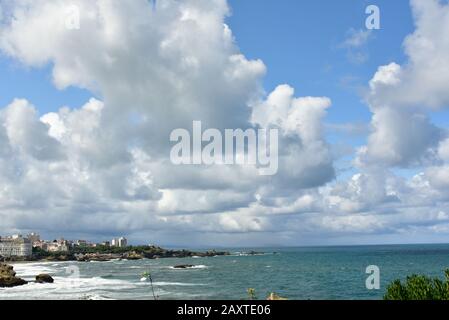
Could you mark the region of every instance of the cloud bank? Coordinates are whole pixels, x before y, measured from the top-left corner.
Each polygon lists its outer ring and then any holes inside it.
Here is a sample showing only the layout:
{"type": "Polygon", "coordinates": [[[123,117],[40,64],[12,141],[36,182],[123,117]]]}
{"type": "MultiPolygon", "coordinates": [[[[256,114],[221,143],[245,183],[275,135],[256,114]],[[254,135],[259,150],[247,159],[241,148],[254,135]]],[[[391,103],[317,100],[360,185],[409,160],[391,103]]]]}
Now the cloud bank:
{"type": "Polygon", "coordinates": [[[288,84],[279,85],[272,93],[266,93],[261,85],[267,69],[262,60],[250,60],[241,52],[226,21],[231,10],[225,0],[159,1],[156,12],[147,0],[79,0],[74,2],[80,9],[80,30],[66,29],[67,4],[64,0],[42,1],[19,0],[1,2],[0,49],[4,54],[28,67],[36,68],[51,65],[53,84],[60,90],[71,86],[88,89],[96,96],[74,110],[63,106],[56,112],[40,115],[32,101],[19,97],[0,110],[0,233],[37,230],[52,235],[83,235],[97,238],[122,233],[137,241],[201,244],[302,244],[341,241],[362,236],[368,241],[378,235],[388,235],[387,240],[417,234],[447,234],[449,227],[448,189],[449,183],[449,141],[446,131],[432,124],[428,113],[449,106],[449,5],[436,1],[411,1],[417,29],[403,42],[408,59],[405,65],[394,63],[381,66],[371,80],[366,101],[373,114],[368,143],[354,154],[354,166],[358,172],[349,179],[340,179],[336,171],[332,145],[326,140],[323,121],[332,102],[330,97],[295,96],[295,90],[288,84]],[[277,128],[281,131],[279,173],[273,177],[260,177],[256,168],[244,166],[174,166],[169,162],[170,132],[177,128],[190,128],[194,120],[201,120],[205,128],[277,128]],[[396,168],[422,168],[422,172],[410,179],[394,174],[396,168]]]}

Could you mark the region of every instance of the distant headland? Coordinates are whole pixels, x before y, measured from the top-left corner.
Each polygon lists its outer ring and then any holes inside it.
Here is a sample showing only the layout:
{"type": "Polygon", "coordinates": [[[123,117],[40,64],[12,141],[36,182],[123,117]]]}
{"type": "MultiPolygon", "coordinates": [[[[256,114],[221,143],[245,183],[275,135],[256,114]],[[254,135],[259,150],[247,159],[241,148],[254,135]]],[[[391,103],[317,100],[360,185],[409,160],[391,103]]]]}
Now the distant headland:
{"type": "Polygon", "coordinates": [[[21,235],[17,235],[5,237],[0,237],[0,261],[81,261],[79,262],[87,261],[135,260],[146,259],[202,257],[209,257],[230,255],[230,253],[225,251],[217,251],[213,250],[209,251],[172,250],[166,249],[153,245],[146,245],[136,246],[128,245],[127,239],[122,237],[99,243],[94,243],[84,240],[77,240],[75,241],[63,239],[55,240],[51,241],[41,240],[39,234],[33,233],[25,237],[21,235]]]}

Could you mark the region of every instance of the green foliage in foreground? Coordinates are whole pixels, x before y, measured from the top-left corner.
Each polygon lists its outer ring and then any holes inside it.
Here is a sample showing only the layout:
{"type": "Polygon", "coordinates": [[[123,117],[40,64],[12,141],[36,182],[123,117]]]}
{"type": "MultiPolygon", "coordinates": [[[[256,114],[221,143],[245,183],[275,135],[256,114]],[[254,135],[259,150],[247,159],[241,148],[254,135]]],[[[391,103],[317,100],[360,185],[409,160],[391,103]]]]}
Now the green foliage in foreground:
{"type": "Polygon", "coordinates": [[[407,278],[404,284],[400,280],[396,280],[389,285],[387,289],[387,292],[384,297],[384,300],[449,300],[449,269],[445,271],[445,282],[437,278],[431,278],[421,275],[414,275],[407,277],[407,278]]]}
{"type": "Polygon", "coordinates": [[[247,289],[247,292],[249,300],[259,300],[257,299],[256,290],[254,288],[251,288],[247,289]]]}

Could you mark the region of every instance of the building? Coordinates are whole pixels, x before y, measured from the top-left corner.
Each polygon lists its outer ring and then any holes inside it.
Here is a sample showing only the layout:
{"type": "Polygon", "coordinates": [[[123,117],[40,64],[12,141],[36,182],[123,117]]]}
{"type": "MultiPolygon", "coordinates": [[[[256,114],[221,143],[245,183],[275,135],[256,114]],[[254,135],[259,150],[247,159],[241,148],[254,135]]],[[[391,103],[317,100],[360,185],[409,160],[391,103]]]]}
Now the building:
{"type": "Polygon", "coordinates": [[[21,235],[5,238],[0,238],[0,255],[4,257],[28,257],[32,255],[32,244],[29,239],[23,237],[21,235]]]}
{"type": "Polygon", "coordinates": [[[36,233],[30,233],[27,237],[34,246],[34,243],[39,243],[41,240],[40,235],[36,233]]]}
{"type": "Polygon", "coordinates": [[[101,245],[106,247],[110,247],[111,245],[112,244],[108,241],[104,241],[106,242],[102,242],[101,245]]]}
{"type": "Polygon", "coordinates": [[[76,245],[82,247],[86,247],[88,246],[88,242],[85,240],[77,240],[76,243],[76,245]]]}
{"type": "Polygon", "coordinates": [[[51,243],[48,243],[47,246],[46,250],[50,252],[68,252],[70,246],[68,241],[63,239],[59,239],[61,240],[56,240],[51,243]]]}
{"type": "Polygon", "coordinates": [[[42,240],[38,242],[34,242],[32,247],[39,248],[42,250],[47,251],[48,247],[48,242],[42,240]]]}
{"type": "Polygon", "coordinates": [[[112,247],[118,247],[122,248],[127,247],[127,239],[123,237],[119,238],[116,238],[112,239],[111,244],[112,247]]]}
{"type": "Polygon", "coordinates": [[[127,247],[127,239],[123,237],[122,237],[118,239],[118,246],[122,248],[127,247]]]}

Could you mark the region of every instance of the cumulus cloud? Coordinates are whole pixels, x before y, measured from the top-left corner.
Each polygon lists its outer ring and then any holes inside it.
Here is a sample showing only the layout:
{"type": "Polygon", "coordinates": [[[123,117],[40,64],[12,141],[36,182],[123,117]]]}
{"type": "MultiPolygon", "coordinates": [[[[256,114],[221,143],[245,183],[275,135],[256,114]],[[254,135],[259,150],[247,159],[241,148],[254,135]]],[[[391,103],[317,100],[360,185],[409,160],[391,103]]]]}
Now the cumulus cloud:
{"type": "Polygon", "coordinates": [[[280,142],[282,146],[279,162],[280,171],[272,182],[283,188],[299,188],[316,187],[332,180],[335,174],[330,148],[324,138],[322,121],[326,115],[326,110],[331,106],[331,100],[326,97],[308,97],[294,98],[294,89],[287,85],[281,85],[274,90],[263,103],[253,106],[252,122],[264,128],[278,128],[282,134],[280,142]]]}
{"type": "Polygon", "coordinates": [[[1,3],[8,15],[2,19],[0,31],[0,47],[4,53],[28,66],[37,68],[51,64],[53,85],[61,89],[74,86],[88,89],[100,96],[102,100],[92,99],[78,109],[62,108],[56,112],[40,115],[26,100],[17,100],[3,110],[1,118],[0,142],[5,157],[22,159],[2,168],[1,188],[5,191],[1,204],[5,209],[1,215],[19,229],[44,228],[38,220],[45,216],[54,219],[44,229],[61,228],[73,232],[108,233],[123,229],[131,233],[146,229],[221,232],[263,231],[270,227],[266,219],[246,210],[258,202],[276,201],[277,197],[297,198],[295,208],[305,206],[301,190],[322,185],[334,178],[333,160],[320,125],[331,102],[325,97],[294,97],[293,88],[282,85],[266,97],[261,85],[266,68],[261,60],[248,60],[238,49],[230,29],[225,23],[229,10],[226,0],[200,1],[162,1],[155,12],[148,1],[97,1],[79,0],[72,3],[80,9],[80,29],[68,29],[65,24],[68,14],[66,1],[35,1],[21,0],[1,3]],[[169,133],[176,128],[191,128],[193,120],[201,120],[204,128],[281,128],[280,158],[283,166],[278,178],[260,177],[255,167],[240,166],[176,167],[169,162],[169,133]],[[15,170],[21,172],[20,183],[13,179],[15,170]]]}
{"type": "Polygon", "coordinates": [[[389,108],[379,108],[375,110],[372,120],[372,132],[369,137],[367,146],[359,150],[359,162],[369,165],[378,164],[383,164],[389,166],[400,166],[404,167],[421,164],[427,160],[430,161],[433,155],[433,149],[438,146],[439,141],[443,135],[442,130],[433,125],[428,118],[423,114],[389,108]]]}
{"type": "Polygon", "coordinates": [[[430,122],[427,113],[433,110],[445,108],[449,106],[448,84],[449,64],[446,57],[449,50],[449,5],[436,0],[428,1],[411,0],[411,5],[415,20],[416,30],[404,40],[404,46],[408,61],[402,66],[394,62],[379,68],[369,83],[370,91],[367,97],[367,101],[373,114],[372,123],[372,132],[369,138],[368,145],[360,150],[358,160],[363,163],[377,162],[383,165],[406,167],[412,165],[426,164],[430,154],[435,153],[440,142],[444,137],[443,132],[430,122]]]}
{"type": "Polygon", "coordinates": [[[446,3],[436,0],[427,1],[411,0],[411,6],[415,20],[416,30],[404,40],[405,52],[408,58],[407,63],[402,66],[395,63],[380,67],[370,84],[372,91],[369,98],[370,105],[374,108],[378,107],[411,108],[419,108],[438,109],[448,107],[449,103],[449,94],[447,89],[449,64],[447,57],[449,46],[448,34],[449,30],[449,7],[446,3]]]}
{"type": "MultiPolygon", "coordinates": [[[[263,77],[268,70],[261,60],[250,60],[240,51],[226,20],[230,11],[226,0],[196,1],[160,1],[155,11],[147,0],[79,0],[72,2],[80,8],[81,20],[80,30],[66,29],[67,4],[64,0],[40,1],[1,1],[0,49],[5,54],[31,68],[51,66],[53,84],[61,89],[73,86],[87,89],[97,96],[75,109],[63,107],[52,113],[40,114],[30,101],[17,99],[0,111],[0,233],[38,230],[53,235],[58,232],[97,238],[120,233],[135,239],[198,244],[240,244],[245,241],[261,244],[293,244],[331,235],[355,235],[389,233],[403,234],[424,228],[442,233],[449,223],[447,167],[448,157],[447,135],[430,121],[428,110],[444,108],[449,98],[447,94],[448,6],[435,1],[412,1],[417,30],[404,41],[409,63],[381,66],[370,82],[367,102],[373,115],[368,143],[358,151],[355,164],[359,171],[346,180],[336,175],[332,145],[326,140],[324,121],[332,102],[330,98],[302,96],[289,85],[280,85],[267,95],[262,88],[263,77]],[[279,128],[279,173],[272,177],[261,177],[254,166],[174,166],[169,162],[170,132],[177,128],[190,129],[195,120],[201,120],[204,128],[230,129],[279,128]],[[413,167],[427,165],[411,179],[396,176],[391,167],[413,167]]],[[[354,32],[346,42],[347,49],[359,50],[371,36],[365,32],[354,32]]]]}

